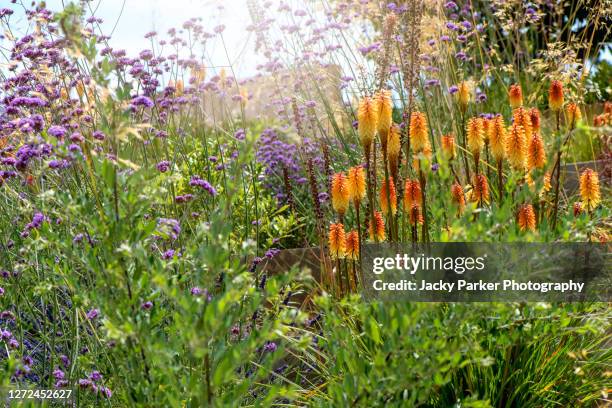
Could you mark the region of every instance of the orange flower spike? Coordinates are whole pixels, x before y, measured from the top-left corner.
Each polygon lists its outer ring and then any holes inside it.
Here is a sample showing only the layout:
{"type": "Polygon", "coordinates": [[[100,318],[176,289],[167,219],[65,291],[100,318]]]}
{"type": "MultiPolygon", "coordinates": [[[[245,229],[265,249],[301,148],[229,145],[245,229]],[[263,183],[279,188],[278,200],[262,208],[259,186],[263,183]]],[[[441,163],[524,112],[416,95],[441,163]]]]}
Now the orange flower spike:
{"type": "Polygon", "coordinates": [[[570,128],[574,128],[576,125],[578,121],[580,121],[582,117],[581,112],[577,104],[573,103],[569,103],[566,107],[566,118],[567,124],[570,128]]]}
{"type": "Polygon", "coordinates": [[[582,173],[580,177],[580,193],[582,200],[582,204],[588,211],[592,211],[601,202],[601,197],[599,183],[598,173],[587,167],[582,173]]]}
{"type": "Polygon", "coordinates": [[[503,117],[504,116],[498,115],[493,119],[493,123],[490,129],[490,145],[492,154],[496,161],[502,161],[505,155],[506,134],[506,130],[503,117]]]}
{"type": "Polygon", "coordinates": [[[539,133],[541,129],[541,116],[540,112],[536,107],[532,108],[528,111],[532,127],[532,132],[535,133],[539,133]]]}
{"type": "Polygon", "coordinates": [[[332,204],[333,209],[342,217],[346,212],[348,208],[349,204],[350,195],[349,184],[347,179],[343,172],[333,174],[331,186],[332,204]]]}
{"type": "Polygon", "coordinates": [[[451,187],[451,196],[452,202],[458,206],[458,212],[459,214],[463,213],[463,211],[465,207],[465,198],[464,191],[462,187],[459,183],[455,182],[451,187]]]}
{"type": "Polygon", "coordinates": [[[459,104],[462,111],[463,112],[465,112],[470,101],[471,97],[471,91],[470,86],[467,81],[463,81],[459,84],[458,88],[458,92],[457,92],[459,104]]]}
{"type": "Polygon", "coordinates": [[[563,106],[564,101],[564,97],[563,86],[561,82],[557,80],[553,80],[550,86],[548,98],[549,104],[550,109],[554,111],[559,111],[563,106]]]}
{"type": "Polygon", "coordinates": [[[485,143],[489,143],[491,132],[493,125],[493,119],[483,118],[483,127],[484,135],[483,133],[484,141],[485,143]]]}
{"type": "Polygon", "coordinates": [[[525,137],[525,133],[521,125],[514,123],[510,129],[506,141],[506,154],[512,167],[517,170],[524,170],[525,166],[525,152],[526,148],[525,137]]]}
{"type": "Polygon", "coordinates": [[[352,230],[347,234],[346,239],[346,255],[347,259],[354,260],[358,260],[360,255],[359,250],[359,238],[357,230],[352,230]]]}
{"type": "Polygon", "coordinates": [[[524,204],[519,208],[518,215],[518,224],[521,231],[535,231],[536,227],[536,219],[534,209],[531,204],[524,204]]]}
{"type": "Polygon", "coordinates": [[[456,153],[455,138],[451,133],[450,135],[442,136],[441,141],[442,150],[443,156],[446,160],[452,160],[456,157],[456,153]]]}
{"type": "Polygon", "coordinates": [[[346,247],[347,243],[343,224],[339,223],[335,224],[331,224],[329,232],[329,247],[330,255],[332,259],[341,259],[345,257],[346,251],[346,247]]]}
{"type": "Polygon", "coordinates": [[[377,124],[377,128],[383,148],[383,153],[386,149],[387,139],[392,123],[392,117],[393,105],[391,97],[391,92],[388,90],[381,90],[375,95],[374,99],[378,115],[377,124]]]}
{"type": "Polygon", "coordinates": [[[545,164],[546,160],[544,148],[544,144],[542,138],[538,133],[534,133],[529,143],[528,149],[527,162],[528,169],[531,170],[537,168],[543,168],[545,164]]]}
{"type": "Polygon", "coordinates": [[[428,129],[427,121],[425,115],[421,112],[415,111],[417,112],[412,112],[410,119],[410,124],[409,135],[411,142],[412,147],[416,153],[420,152],[425,151],[429,148],[428,129]]]}
{"type": "Polygon", "coordinates": [[[484,145],[484,133],[483,118],[472,118],[468,120],[466,131],[468,148],[474,156],[479,155],[484,145]]]}
{"type": "Polygon", "coordinates": [[[389,167],[390,172],[393,177],[397,177],[397,173],[399,164],[399,158],[401,146],[400,137],[400,131],[398,126],[394,124],[391,128],[389,133],[387,149],[387,155],[389,167]]]}
{"type": "Polygon", "coordinates": [[[374,241],[376,236],[377,242],[381,242],[385,240],[385,227],[384,220],[381,213],[378,211],[374,211],[374,220],[373,224],[370,219],[369,232],[370,240],[374,241]]]}
{"type": "Polygon", "coordinates": [[[366,187],[365,172],[362,166],[356,166],[349,169],[348,176],[348,182],[349,198],[355,205],[359,205],[361,201],[365,198],[366,192],[366,187]]]}
{"type": "Polygon", "coordinates": [[[392,178],[389,178],[389,182],[383,182],[380,192],[380,203],[383,214],[387,216],[389,212],[389,206],[387,198],[387,195],[389,195],[389,199],[391,202],[391,211],[394,216],[397,211],[397,196],[396,192],[395,185],[392,178]]]}
{"type": "Polygon", "coordinates": [[[509,96],[509,101],[512,108],[516,108],[523,105],[523,96],[521,86],[518,84],[514,84],[510,86],[508,94],[509,96]]]}
{"type": "Polygon", "coordinates": [[[486,178],[483,174],[477,174],[474,178],[474,183],[472,193],[472,201],[477,203],[478,205],[487,204],[489,201],[489,189],[488,182],[486,178]]]}
{"type": "Polygon", "coordinates": [[[513,111],[513,116],[514,122],[522,127],[525,133],[525,137],[528,139],[532,136],[533,129],[529,112],[523,107],[519,107],[513,111]]]}
{"type": "Polygon", "coordinates": [[[420,184],[418,180],[407,180],[405,183],[403,201],[403,207],[404,211],[408,212],[413,204],[422,205],[422,200],[421,189],[420,184]]]}
{"type": "Polygon", "coordinates": [[[551,182],[551,174],[550,172],[546,172],[543,177],[543,181],[542,192],[543,193],[549,192],[552,187],[551,182]]]}
{"type": "Polygon", "coordinates": [[[375,136],[377,129],[377,124],[378,116],[377,107],[372,98],[366,96],[360,102],[358,110],[358,131],[360,139],[360,142],[366,153],[368,153],[375,136]]]}

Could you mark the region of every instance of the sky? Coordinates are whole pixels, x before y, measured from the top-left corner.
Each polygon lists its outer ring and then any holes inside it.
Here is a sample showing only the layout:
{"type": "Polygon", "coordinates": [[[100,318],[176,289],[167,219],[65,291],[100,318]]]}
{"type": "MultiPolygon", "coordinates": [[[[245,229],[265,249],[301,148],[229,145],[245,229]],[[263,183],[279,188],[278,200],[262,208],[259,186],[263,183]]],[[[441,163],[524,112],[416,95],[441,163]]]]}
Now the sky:
{"type": "MultiPolygon", "coordinates": [[[[252,23],[245,0],[90,0],[88,7],[94,11],[95,16],[103,19],[102,28],[105,34],[110,34],[114,30],[110,43],[113,48],[126,49],[129,55],[136,55],[150,43],[143,35],[153,29],[163,35],[172,27],[179,27],[187,20],[193,17],[201,17],[206,31],[212,31],[213,27],[223,23],[227,28],[223,34],[232,64],[237,77],[244,78],[256,74],[255,66],[262,58],[254,53],[255,44],[254,37],[245,28],[252,23]]],[[[228,59],[223,48],[216,42],[210,50],[212,62],[221,65],[227,65],[228,59]]],[[[47,8],[53,11],[60,11],[71,0],[46,0],[47,8]]],[[[19,15],[19,7],[11,6],[17,12],[11,18],[11,24],[18,23],[28,24],[23,15],[19,15]]]]}

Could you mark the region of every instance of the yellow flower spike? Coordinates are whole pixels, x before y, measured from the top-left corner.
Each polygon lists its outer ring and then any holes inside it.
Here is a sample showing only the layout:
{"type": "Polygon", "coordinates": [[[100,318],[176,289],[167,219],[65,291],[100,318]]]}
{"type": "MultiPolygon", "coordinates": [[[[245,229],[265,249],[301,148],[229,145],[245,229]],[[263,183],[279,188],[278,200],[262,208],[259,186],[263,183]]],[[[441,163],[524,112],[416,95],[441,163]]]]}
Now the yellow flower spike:
{"type": "Polygon", "coordinates": [[[520,125],[524,129],[526,139],[530,138],[533,132],[530,114],[524,107],[518,107],[513,112],[513,123],[520,125]]]}
{"type": "Polygon", "coordinates": [[[375,136],[377,129],[377,124],[378,114],[376,105],[371,98],[366,96],[360,102],[358,110],[358,131],[361,144],[366,154],[369,154],[370,148],[375,136]]]}
{"type": "Polygon", "coordinates": [[[466,81],[462,81],[459,85],[457,94],[460,107],[462,112],[466,111],[471,98],[471,89],[470,84],[466,81]]]}
{"type": "Polygon", "coordinates": [[[590,211],[597,207],[601,200],[598,173],[591,169],[587,167],[582,173],[580,177],[580,194],[582,199],[582,203],[585,208],[590,211]]]}
{"type": "Polygon", "coordinates": [[[387,158],[389,166],[389,170],[391,174],[396,179],[399,165],[399,158],[401,146],[400,137],[400,131],[398,126],[394,124],[391,127],[389,134],[387,148],[387,158]]]}
{"type": "Polygon", "coordinates": [[[377,130],[380,137],[383,148],[383,153],[386,149],[387,145],[387,139],[392,123],[392,117],[393,105],[391,97],[391,91],[387,90],[381,90],[376,94],[374,98],[378,115],[377,126],[377,130]]]}
{"type": "Polygon", "coordinates": [[[564,97],[563,86],[561,82],[557,80],[553,80],[550,86],[548,98],[549,104],[550,109],[554,111],[559,111],[563,106],[564,101],[564,97]]]}
{"type": "Polygon", "coordinates": [[[427,121],[425,116],[422,112],[416,111],[412,113],[410,119],[410,124],[409,135],[412,147],[416,153],[422,152],[426,152],[430,148],[429,144],[428,133],[428,126],[427,121]]]}
{"type": "Polygon", "coordinates": [[[359,205],[361,201],[365,198],[366,192],[366,187],[365,172],[362,166],[356,166],[349,169],[348,176],[348,184],[349,198],[355,205],[359,205]]]}
{"type": "Polygon", "coordinates": [[[483,119],[478,117],[469,119],[466,127],[467,145],[471,153],[475,156],[479,155],[484,145],[484,132],[483,119]]]}
{"type": "Polygon", "coordinates": [[[510,105],[513,109],[523,105],[523,96],[521,86],[518,84],[514,84],[509,87],[509,93],[508,91],[510,105]]]}
{"type": "Polygon", "coordinates": [[[442,150],[443,156],[446,160],[453,160],[456,156],[456,151],[455,140],[454,135],[450,134],[448,135],[442,136],[441,141],[442,150]]]}
{"type": "Polygon", "coordinates": [[[543,168],[545,164],[546,160],[544,148],[544,144],[542,138],[538,133],[534,133],[529,142],[528,148],[527,163],[527,167],[529,171],[536,168],[543,168]]]}
{"type": "Polygon", "coordinates": [[[333,175],[332,180],[331,186],[332,204],[333,209],[342,217],[343,217],[347,210],[349,205],[350,194],[349,185],[348,181],[344,173],[340,172],[333,175]]]}
{"type": "Polygon", "coordinates": [[[338,223],[336,224],[331,224],[329,231],[329,247],[330,255],[332,259],[341,259],[345,257],[346,253],[346,238],[343,224],[338,223]]]}
{"type": "Polygon", "coordinates": [[[506,154],[511,165],[516,170],[521,171],[525,169],[525,147],[525,133],[521,125],[514,123],[511,127],[507,135],[506,142],[506,154]]]}
{"type": "Polygon", "coordinates": [[[504,120],[501,115],[497,115],[493,120],[493,122],[490,128],[490,134],[489,136],[491,152],[496,161],[501,161],[505,156],[506,130],[504,120]]]}

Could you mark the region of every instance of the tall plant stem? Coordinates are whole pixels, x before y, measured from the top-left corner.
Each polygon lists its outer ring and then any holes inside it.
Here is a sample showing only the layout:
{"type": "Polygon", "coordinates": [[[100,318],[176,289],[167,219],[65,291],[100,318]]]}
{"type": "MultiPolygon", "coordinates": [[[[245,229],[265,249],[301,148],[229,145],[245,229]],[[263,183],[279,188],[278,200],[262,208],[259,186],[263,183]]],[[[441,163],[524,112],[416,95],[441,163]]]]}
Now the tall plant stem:
{"type": "Polygon", "coordinates": [[[337,288],[337,294],[339,298],[342,297],[343,293],[342,277],[340,260],[338,257],[336,260],[336,267],[337,283],[338,287],[337,288]]]}
{"type": "Polygon", "coordinates": [[[394,240],[394,219],[390,194],[391,185],[388,172],[388,165],[386,156],[386,152],[383,152],[383,158],[384,172],[386,191],[386,197],[388,205],[387,218],[388,221],[389,239],[392,243],[394,240]]]}
{"type": "MultiPolygon", "coordinates": [[[[555,165],[553,168],[553,172],[555,176],[554,202],[552,227],[554,231],[557,225],[558,215],[559,198],[560,184],[560,172],[561,162],[562,144],[559,144],[555,165]]],[[[558,137],[560,137],[560,109],[556,113],[556,132],[558,137]]]]}
{"type": "MultiPolygon", "coordinates": [[[[372,169],[371,150],[369,147],[366,151],[366,157],[367,171],[366,175],[367,183],[368,207],[369,215],[369,224],[373,229],[374,223],[374,201],[373,197],[374,193],[374,189],[372,179],[372,169]]],[[[374,241],[377,242],[376,234],[372,234],[374,235],[374,241]]],[[[367,227],[366,232],[367,234],[367,227]]]]}
{"type": "Polygon", "coordinates": [[[361,257],[362,249],[362,235],[361,228],[360,211],[359,206],[360,208],[360,203],[356,201],[354,204],[356,216],[357,229],[358,237],[359,254],[361,257]]]}
{"type": "Polygon", "coordinates": [[[422,208],[423,218],[422,235],[422,239],[425,243],[429,242],[429,230],[427,210],[426,199],[426,180],[425,176],[419,165],[419,180],[421,188],[422,194],[422,208]]]}
{"type": "Polygon", "coordinates": [[[498,160],[497,163],[498,182],[498,186],[499,198],[498,196],[500,207],[503,201],[503,192],[504,188],[503,183],[503,164],[502,160],[498,160]]]}
{"type": "Polygon", "coordinates": [[[462,154],[464,159],[465,171],[466,171],[467,183],[465,184],[471,184],[471,177],[469,168],[469,164],[467,156],[467,138],[465,126],[465,112],[462,112],[462,123],[461,127],[462,135],[463,149],[462,154]]]}

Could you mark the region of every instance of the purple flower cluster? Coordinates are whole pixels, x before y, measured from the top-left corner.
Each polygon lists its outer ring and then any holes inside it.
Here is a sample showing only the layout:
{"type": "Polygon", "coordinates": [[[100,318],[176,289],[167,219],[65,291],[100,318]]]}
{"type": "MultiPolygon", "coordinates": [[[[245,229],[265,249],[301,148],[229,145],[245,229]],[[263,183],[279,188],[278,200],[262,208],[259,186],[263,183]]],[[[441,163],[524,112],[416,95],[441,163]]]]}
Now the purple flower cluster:
{"type": "Polygon", "coordinates": [[[156,234],[160,234],[162,236],[156,235],[156,238],[160,239],[163,237],[167,237],[173,241],[177,240],[181,232],[181,228],[180,223],[178,220],[170,218],[161,218],[158,220],[156,234]]]}
{"type": "Polygon", "coordinates": [[[207,181],[203,179],[202,179],[198,176],[196,175],[191,177],[189,184],[191,186],[196,186],[200,187],[206,191],[212,196],[215,196],[217,193],[216,189],[207,181]]]}
{"type": "Polygon", "coordinates": [[[86,378],[82,378],[78,380],[78,384],[81,389],[88,390],[95,394],[99,395],[107,399],[111,398],[112,394],[111,389],[103,385],[102,384],[103,376],[97,371],[92,371],[86,378]]]}

